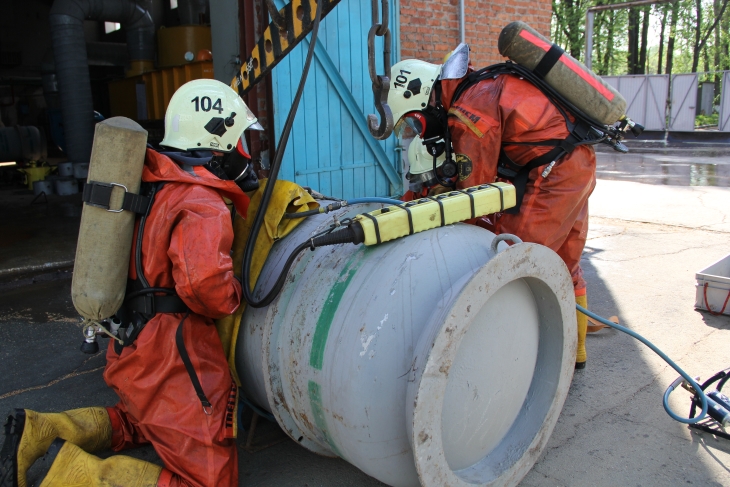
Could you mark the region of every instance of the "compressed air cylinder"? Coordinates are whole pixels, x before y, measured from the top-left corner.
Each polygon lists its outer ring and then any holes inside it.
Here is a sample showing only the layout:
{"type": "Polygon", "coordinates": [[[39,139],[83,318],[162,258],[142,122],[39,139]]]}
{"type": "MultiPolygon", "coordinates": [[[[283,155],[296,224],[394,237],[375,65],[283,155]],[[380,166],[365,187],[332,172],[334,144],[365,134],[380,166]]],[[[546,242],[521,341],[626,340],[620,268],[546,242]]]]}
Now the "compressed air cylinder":
{"type": "Polygon", "coordinates": [[[130,254],[136,214],[128,211],[113,212],[121,207],[125,192],[139,193],[147,140],[147,132],[135,122],[123,117],[114,117],[97,124],[94,139],[89,168],[88,181],[120,185],[113,188],[110,203],[110,210],[85,204],[83,208],[72,281],[72,298],[75,308],[84,318],[97,321],[108,318],[117,312],[123,301],[127,282],[130,254]]]}
{"type": "Polygon", "coordinates": [[[626,101],[616,90],[581,63],[523,22],[517,21],[511,23],[504,28],[499,36],[498,47],[500,54],[521,65],[536,72],[553,88],[584,113],[597,121],[607,125],[615,123],[625,115],[626,101]]]}

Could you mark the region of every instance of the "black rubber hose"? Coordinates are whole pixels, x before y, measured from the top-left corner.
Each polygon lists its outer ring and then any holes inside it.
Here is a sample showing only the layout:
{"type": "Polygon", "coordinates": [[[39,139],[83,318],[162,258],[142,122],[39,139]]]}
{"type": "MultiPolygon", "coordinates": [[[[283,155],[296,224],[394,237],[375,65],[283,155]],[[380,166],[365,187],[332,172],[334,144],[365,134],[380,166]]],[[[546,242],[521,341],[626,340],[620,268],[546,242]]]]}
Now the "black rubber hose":
{"type": "Polygon", "coordinates": [[[358,222],[341,230],[325,234],[311,239],[301,244],[291,253],[286,262],[273,287],[262,302],[269,301],[261,306],[267,305],[279,294],[285,283],[288,273],[296,258],[304,249],[332,245],[349,243],[358,244],[364,242],[364,234],[358,222]]]}
{"type": "MultiPolygon", "coordinates": [[[[302,251],[311,247],[311,241],[307,241],[299,245],[289,256],[273,287],[261,301],[257,302],[258,306],[254,306],[254,304],[250,302],[248,303],[253,307],[264,307],[271,303],[280,292],[284,285],[285,284],[288,273],[296,258],[302,251]]],[[[248,288],[248,284],[242,282],[242,288],[244,289],[248,288]]]]}
{"type": "Polygon", "coordinates": [[[341,230],[329,233],[312,239],[311,244],[315,247],[349,243],[358,244],[363,242],[364,238],[361,227],[359,223],[352,223],[354,224],[341,230]]]}
{"type": "Polygon", "coordinates": [[[317,40],[321,18],[323,2],[319,1],[317,5],[313,28],[312,30],[310,44],[298,89],[288,116],[271,166],[269,178],[260,203],[244,253],[242,264],[242,285],[243,297],[249,306],[256,308],[264,307],[272,302],[283,286],[287,273],[297,254],[309,246],[309,242],[301,245],[292,253],[274,287],[260,300],[256,300],[253,296],[253,291],[250,287],[251,279],[251,263],[255,247],[273,191],[297,110],[307,78],[317,40]]]}
{"type": "Polygon", "coordinates": [[[294,213],[285,213],[284,216],[285,218],[290,219],[306,218],[307,217],[317,215],[323,213],[318,209],[313,209],[315,210],[310,210],[302,212],[294,213]]]}

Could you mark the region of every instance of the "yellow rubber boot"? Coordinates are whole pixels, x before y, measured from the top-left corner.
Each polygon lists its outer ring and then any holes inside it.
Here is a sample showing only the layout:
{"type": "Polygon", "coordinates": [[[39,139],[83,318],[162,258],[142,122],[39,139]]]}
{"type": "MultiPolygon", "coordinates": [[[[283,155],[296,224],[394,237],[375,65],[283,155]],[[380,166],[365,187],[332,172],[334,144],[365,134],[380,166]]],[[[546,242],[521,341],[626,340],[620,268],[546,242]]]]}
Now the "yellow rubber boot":
{"type": "Polygon", "coordinates": [[[78,486],[99,487],[156,487],[163,468],[144,461],[121,455],[112,457],[102,460],[86,452],[74,444],[60,439],[55,439],[48,451],[52,464],[40,487],[74,487],[78,486]]]}
{"type": "MultiPolygon", "coordinates": [[[[102,407],[77,409],[59,413],[40,413],[30,410],[16,410],[14,430],[6,440],[14,443],[14,447],[4,448],[4,454],[12,454],[15,473],[14,487],[27,487],[26,476],[27,471],[37,459],[44,455],[56,437],[61,438],[70,442],[89,452],[110,448],[112,435],[111,424],[107,410],[102,407]]],[[[4,457],[3,464],[10,464],[4,457]]],[[[7,426],[6,436],[9,430],[7,426]]]]}
{"type": "MultiPolygon", "coordinates": [[[[577,318],[578,339],[575,369],[581,369],[585,368],[587,359],[587,353],[585,344],[588,321],[586,315],[576,310],[577,318]]],[[[576,303],[586,309],[587,309],[587,295],[576,296],[576,303]]]]}

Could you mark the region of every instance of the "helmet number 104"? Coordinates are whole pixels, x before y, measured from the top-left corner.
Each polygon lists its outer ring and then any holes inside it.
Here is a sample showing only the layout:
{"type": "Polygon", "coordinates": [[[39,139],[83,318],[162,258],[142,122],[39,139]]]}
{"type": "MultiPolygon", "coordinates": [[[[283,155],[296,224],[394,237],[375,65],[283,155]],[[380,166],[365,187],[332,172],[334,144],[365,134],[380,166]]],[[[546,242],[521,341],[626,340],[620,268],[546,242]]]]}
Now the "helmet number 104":
{"type": "Polygon", "coordinates": [[[202,97],[202,99],[196,96],[196,97],[190,101],[195,104],[195,111],[197,112],[202,109],[204,112],[208,112],[212,109],[217,110],[219,114],[223,111],[221,99],[219,97],[213,104],[211,99],[207,96],[202,97]]]}

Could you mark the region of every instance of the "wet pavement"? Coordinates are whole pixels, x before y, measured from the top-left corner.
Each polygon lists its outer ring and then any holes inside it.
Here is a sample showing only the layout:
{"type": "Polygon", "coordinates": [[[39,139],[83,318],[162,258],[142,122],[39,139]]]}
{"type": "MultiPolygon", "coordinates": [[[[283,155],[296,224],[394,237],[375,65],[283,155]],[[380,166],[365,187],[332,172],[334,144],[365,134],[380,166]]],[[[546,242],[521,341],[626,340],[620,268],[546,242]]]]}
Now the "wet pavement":
{"type": "Polygon", "coordinates": [[[597,151],[597,177],[601,179],[638,182],[657,185],[730,187],[730,149],[721,147],[701,148],[686,145],[676,147],[658,148],[631,147],[630,153],[623,154],[600,146],[597,151]]]}
{"type": "Polygon", "coordinates": [[[18,274],[29,271],[39,271],[44,265],[46,270],[69,267],[73,264],[82,206],[80,194],[65,196],[51,195],[46,198],[44,194],[36,198],[30,190],[11,186],[0,186],[0,254],[0,278],[18,274]]]}

